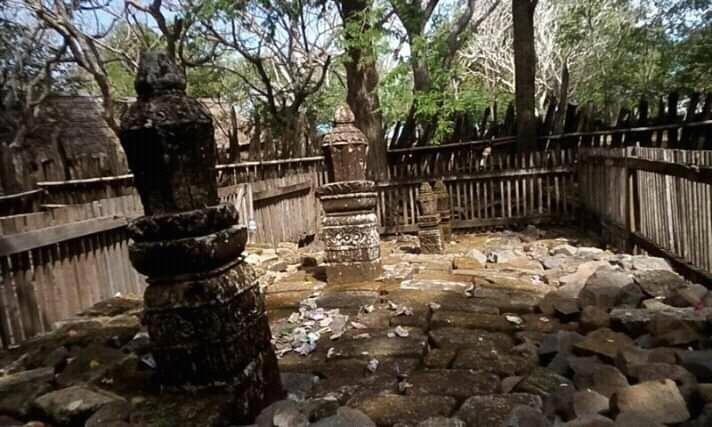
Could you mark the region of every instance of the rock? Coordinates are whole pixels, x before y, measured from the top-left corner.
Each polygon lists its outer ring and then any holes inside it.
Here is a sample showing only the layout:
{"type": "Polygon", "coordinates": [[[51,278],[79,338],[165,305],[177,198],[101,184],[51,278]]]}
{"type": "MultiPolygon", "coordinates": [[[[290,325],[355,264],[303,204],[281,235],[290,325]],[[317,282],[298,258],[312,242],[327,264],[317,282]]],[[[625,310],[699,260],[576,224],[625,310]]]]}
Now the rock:
{"type": "Polygon", "coordinates": [[[584,417],[575,419],[560,425],[563,427],[612,427],[614,422],[610,419],[601,415],[589,415],[584,417]]]}
{"type": "Polygon", "coordinates": [[[541,312],[549,316],[556,316],[565,319],[571,319],[580,312],[580,308],[578,300],[579,299],[567,297],[555,291],[546,294],[539,304],[539,308],[541,312]]]}
{"type": "Polygon", "coordinates": [[[71,360],[67,366],[57,378],[57,382],[59,386],[64,387],[98,380],[117,364],[127,356],[121,351],[97,343],[93,343],[80,350],[79,354],[71,360]]]}
{"type": "Polygon", "coordinates": [[[488,261],[495,263],[506,263],[510,261],[515,258],[520,256],[512,250],[508,249],[503,249],[501,250],[490,250],[488,253],[488,261]]]}
{"type": "Polygon", "coordinates": [[[632,256],[632,269],[640,271],[653,270],[661,270],[674,271],[664,258],[646,256],[642,255],[632,256]]]}
{"type": "Polygon", "coordinates": [[[5,415],[0,415],[0,426],[5,427],[23,427],[24,423],[23,422],[5,415]]]}
{"type": "Polygon", "coordinates": [[[280,400],[264,408],[255,420],[256,427],[306,427],[308,424],[308,416],[303,405],[298,402],[290,400],[280,400]]]}
{"type": "Polygon", "coordinates": [[[574,393],[577,391],[572,387],[562,387],[547,396],[544,400],[544,414],[549,418],[561,417],[562,419],[567,420],[575,418],[574,405],[574,393]]]}
{"type": "Polygon", "coordinates": [[[629,275],[624,273],[605,269],[599,269],[589,278],[579,295],[580,302],[583,307],[593,305],[603,309],[609,309],[621,304],[636,307],[642,298],[642,293],[640,289],[629,275]]]}
{"type": "Polygon", "coordinates": [[[54,376],[54,368],[39,368],[33,370],[21,372],[3,377],[0,377],[0,413],[4,413],[23,418],[27,416],[31,409],[31,404],[34,399],[43,394],[48,392],[53,388],[50,384],[54,376]]]}
{"type": "Polygon", "coordinates": [[[690,402],[693,396],[698,389],[697,379],[693,375],[682,366],[664,363],[646,363],[631,367],[629,375],[640,382],[669,379],[673,380],[677,385],[682,395],[688,403],[690,402]]]}
{"type": "Polygon", "coordinates": [[[139,298],[133,298],[121,296],[115,296],[108,299],[100,301],[82,312],[79,316],[92,317],[106,316],[111,317],[131,312],[135,312],[143,309],[143,300],[139,298]]]}
{"type": "Polygon", "coordinates": [[[549,427],[551,424],[544,416],[541,411],[526,405],[517,405],[512,411],[502,425],[504,427],[549,427]]]}
{"type": "Polygon", "coordinates": [[[583,357],[569,356],[566,360],[570,369],[574,374],[574,381],[577,388],[582,389],[593,387],[593,374],[597,368],[603,365],[601,361],[597,356],[583,357]]]}
{"type": "Polygon", "coordinates": [[[77,424],[82,422],[95,412],[105,405],[125,400],[123,398],[112,393],[99,389],[93,389],[86,386],[73,386],[45,394],[35,399],[34,404],[40,411],[60,424],[77,424]]]}
{"type": "Polygon", "coordinates": [[[505,376],[510,376],[528,371],[537,365],[537,361],[536,354],[523,354],[515,353],[510,350],[499,350],[490,347],[482,346],[480,347],[469,347],[460,349],[457,354],[452,364],[452,369],[468,369],[483,370],[505,376]]]}
{"type": "Polygon", "coordinates": [[[455,416],[465,422],[468,427],[484,427],[499,426],[506,421],[514,408],[520,405],[526,405],[538,410],[542,409],[542,402],[540,396],[522,393],[513,393],[509,394],[496,394],[480,396],[474,396],[467,399],[456,413],[455,416]]]}
{"type": "Polygon", "coordinates": [[[705,404],[709,404],[712,403],[712,383],[699,383],[698,386],[697,391],[699,395],[705,404]]]}
{"type": "Polygon", "coordinates": [[[453,268],[457,270],[457,269],[468,270],[477,270],[485,268],[485,264],[474,258],[466,256],[456,257],[453,260],[453,268]]]}
{"type": "Polygon", "coordinates": [[[651,418],[665,424],[681,423],[689,419],[690,415],[685,402],[679,390],[674,381],[668,379],[645,382],[618,390],[611,399],[611,409],[616,413],[632,412],[647,415],[651,418]]]}
{"type": "Polygon", "coordinates": [[[594,247],[578,247],[576,255],[577,257],[587,259],[598,259],[604,252],[602,249],[594,247]]]}
{"type": "Polygon", "coordinates": [[[609,409],[609,398],[595,391],[579,391],[574,394],[573,398],[574,410],[577,417],[584,417],[588,415],[595,415],[607,413],[609,409]]]}
{"type": "Polygon", "coordinates": [[[283,372],[281,375],[281,381],[285,392],[286,392],[289,399],[300,401],[305,399],[312,391],[316,382],[318,381],[318,377],[312,374],[308,374],[292,372],[283,372]]]}
{"type": "Polygon", "coordinates": [[[576,332],[564,331],[561,330],[554,333],[546,335],[541,342],[538,349],[540,360],[543,364],[546,364],[552,360],[557,354],[570,354],[574,344],[584,339],[584,337],[576,332]]]}
{"type": "Polygon", "coordinates": [[[633,345],[633,340],[624,334],[615,332],[606,328],[602,328],[594,331],[587,334],[583,341],[574,344],[574,349],[579,352],[585,355],[598,355],[609,361],[613,361],[620,350],[633,345]]]}
{"type": "Polygon", "coordinates": [[[450,415],[456,405],[456,400],[450,397],[434,396],[406,396],[387,394],[383,395],[373,395],[355,398],[349,401],[347,405],[363,412],[379,426],[389,426],[398,422],[409,423],[417,423],[433,417],[450,415]]]}
{"type": "Polygon", "coordinates": [[[462,292],[462,293],[472,285],[470,283],[459,281],[430,279],[409,279],[401,282],[400,287],[402,289],[410,289],[428,291],[451,291],[462,292]]]}
{"type": "Polygon", "coordinates": [[[484,267],[487,261],[487,256],[477,249],[473,248],[466,253],[465,256],[475,261],[480,264],[481,267],[484,267]]]}
{"type": "Polygon", "coordinates": [[[561,256],[544,256],[541,260],[543,267],[547,270],[559,269],[563,265],[565,258],[561,256]]]}
{"type": "Polygon", "coordinates": [[[615,364],[618,369],[626,375],[630,375],[632,369],[639,365],[648,363],[651,351],[631,346],[620,350],[616,356],[615,360],[615,364]]]}
{"type": "Polygon", "coordinates": [[[706,297],[709,293],[709,291],[705,286],[698,284],[685,284],[674,289],[666,300],[667,304],[677,307],[685,307],[703,305],[706,297]]]}
{"type": "Polygon", "coordinates": [[[64,367],[70,355],[69,351],[65,346],[60,346],[47,355],[43,360],[42,365],[46,367],[52,367],[57,371],[64,367]]]}
{"type": "Polygon", "coordinates": [[[504,333],[479,330],[471,330],[460,328],[453,328],[449,327],[445,328],[434,329],[429,332],[429,338],[437,348],[448,348],[455,349],[471,347],[483,348],[489,350],[494,349],[503,352],[515,346],[514,339],[510,336],[504,333]]]}
{"type": "Polygon", "coordinates": [[[54,376],[54,368],[39,368],[36,369],[24,371],[13,374],[0,377],[0,392],[7,392],[19,385],[30,383],[38,383],[51,381],[54,376]]]}
{"type": "Polygon", "coordinates": [[[582,309],[579,323],[583,332],[589,332],[597,329],[610,327],[610,317],[608,313],[605,309],[593,305],[589,305],[582,309]]]}
{"type": "Polygon", "coordinates": [[[664,425],[653,419],[648,416],[648,415],[635,412],[625,412],[618,415],[615,420],[614,427],[664,427],[664,425]]]}
{"type": "Polygon", "coordinates": [[[676,290],[685,285],[685,280],[680,276],[672,271],[662,270],[645,270],[636,272],[634,276],[636,282],[645,293],[651,297],[658,297],[667,298],[673,294],[676,290]]]}
{"type": "Polygon", "coordinates": [[[458,418],[432,417],[418,424],[417,427],[466,427],[466,425],[463,421],[458,418]]]}
{"type": "Polygon", "coordinates": [[[618,390],[629,386],[628,380],[618,369],[613,366],[607,365],[601,365],[593,368],[592,379],[592,383],[591,388],[595,391],[608,398],[609,398],[618,390]]]}
{"type": "Polygon", "coordinates": [[[407,395],[438,395],[449,396],[459,399],[464,399],[470,396],[475,395],[489,394],[497,392],[500,387],[500,382],[498,376],[494,374],[482,371],[450,369],[445,369],[441,370],[432,370],[412,373],[406,380],[413,386],[406,390],[407,395]]]}
{"type": "Polygon", "coordinates": [[[116,401],[105,405],[92,415],[85,423],[85,427],[102,427],[117,422],[124,421],[124,422],[129,421],[131,407],[129,403],[125,401],[116,401]]]}
{"type": "Polygon", "coordinates": [[[560,277],[559,281],[561,285],[558,291],[563,295],[572,298],[578,298],[581,290],[592,275],[599,269],[610,270],[610,266],[608,262],[598,261],[593,261],[580,264],[575,273],[560,277]]]}
{"type": "Polygon", "coordinates": [[[560,375],[555,372],[545,368],[534,368],[514,389],[513,391],[538,395],[544,397],[555,392],[561,388],[569,387],[573,389],[574,385],[572,381],[567,378],[560,375]]]}
{"type": "Polygon", "coordinates": [[[335,415],[321,419],[315,423],[309,424],[313,427],[350,427],[354,426],[371,427],[376,427],[376,424],[367,416],[362,412],[358,410],[346,407],[340,407],[335,415]]]}
{"type": "Polygon", "coordinates": [[[699,382],[712,382],[712,350],[699,350],[697,351],[682,351],[677,354],[679,363],[696,377],[699,382]]]}
{"type": "Polygon", "coordinates": [[[552,255],[562,255],[566,256],[571,257],[575,256],[577,253],[577,248],[573,246],[566,244],[562,245],[560,245],[553,247],[550,251],[552,255]]]}
{"type": "Polygon", "coordinates": [[[524,378],[520,376],[509,376],[501,380],[501,392],[505,394],[512,392],[512,391],[517,384],[524,378]]]}
{"type": "Polygon", "coordinates": [[[456,349],[430,349],[426,355],[424,359],[424,364],[426,368],[433,369],[447,369],[455,357],[456,353],[456,349]]]}
{"type": "Polygon", "coordinates": [[[692,307],[680,308],[669,306],[658,302],[654,304],[647,304],[647,308],[640,309],[628,308],[616,308],[610,311],[611,323],[614,327],[623,329],[632,335],[637,336],[646,332],[650,332],[657,336],[680,329],[681,324],[691,327],[696,330],[704,330],[708,316],[712,315],[712,309],[705,308],[700,310],[696,310],[692,307]]]}

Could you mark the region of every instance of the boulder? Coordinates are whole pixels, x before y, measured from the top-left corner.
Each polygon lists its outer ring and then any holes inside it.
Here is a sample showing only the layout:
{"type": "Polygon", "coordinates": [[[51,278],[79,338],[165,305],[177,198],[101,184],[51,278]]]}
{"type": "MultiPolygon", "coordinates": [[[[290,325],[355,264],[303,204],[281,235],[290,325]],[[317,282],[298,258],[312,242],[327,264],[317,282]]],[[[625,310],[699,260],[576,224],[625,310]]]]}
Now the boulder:
{"type": "Polygon", "coordinates": [[[367,416],[362,412],[358,410],[346,407],[340,407],[335,415],[322,419],[309,425],[313,427],[350,427],[354,426],[371,427],[376,427],[376,424],[367,416]]]}
{"type": "Polygon", "coordinates": [[[575,256],[577,253],[577,248],[573,246],[566,244],[562,244],[564,245],[559,245],[552,248],[551,249],[550,251],[552,255],[561,255],[571,257],[575,256]]]}
{"type": "Polygon", "coordinates": [[[523,393],[512,393],[510,394],[495,394],[479,396],[474,396],[467,399],[456,413],[455,416],[465,422],[468,427],[484,427],[499,426],[507,420],[514,408],[520,405],[526,405],[538,410],[542,409],[542,402],[540,397],[535,395],[523,393]]]}
{"type": "Polygon", "coordinates": [[[655,420],[664,424],[680,423],[690,419],[690,414],[684,399],[674,381],[668,379],[645,382],[618,390],[611,399],[611,407],[614,413],[620,413],[631,412],[639,414],[644,414],[655,420]]]}
{"type": "Polygon", "coordinates": [[[697,351],[681,351],[677,353],[678,361],[683,367],[693,374],[694,374],[698,381],[703,382],[712,382],[712,350],[699,350],[697,351]]]}
{"type": "Polygon", "coordinates": [[[473,248],[468,251],[465,255],[465,257],[469,258],[475,261],[481,265],[483,267],[484,267],[487,261],[487,256],[477,249],[473,248]]]}
{"type": "Polygon", "coordinates": [[[612,427],[614,422],[610,419],[601,415],[589,415],[579,418],[577,418],[568,422],[561,424],[562,427],[612,427]]]}
{"type": "Polygon", "coordinates": [[[502,425],[502,427],[548,427],[552,425],[544,416],[541,411],[526,405],[517,405],[511,412],[502,425]]]}
{"type": "Polygon", "coordinates": [[[635,412],[625,412],[618,415],[615,420],[614,427],[664,427],[664,424],[662,424],[656,420],[652,419],[649,415],[635,412]]]}
{"type": "Polygon", "coordinates": [[[60,425],[77,425],[82,423],[91,415],[104,406],[113,403],[124,401],[122,397],[100,389],[96,389],[85,386],[73,386],[45,394],[35,399],[34,406],[44,414],[60,425]]]}
{"type": "Polygon", "coordinates": [[[645,270],[641,271],[637,271],[634,276],[636,282],[647,296],[654,297],[669,298],[676,290],[685,285],[685,280],[680,276],[672,271],[664,270],[645,270]]]}
{"type": "Polygon", "coordinates": [[[609,410],[609,398],[595,391],[588,390],[586,391],[579,391],[574,393],[573,398],[574,411],[577,417],[584,417],[588,415],[606,414],[609,410]]]}
{"type": "Polygon", "coordinates": [[[633,378],[640,382],[669,379],[673,380],[677,385],[686,401],[690,402],[693,396],[698,390],[697,378],[688,371],[683,366],[664,363],[646,363],[631,367],[629,375],[633,378]]]}
{"type": "Polygon", "coordinates": [[[705,299],[709,293],[709,291],[705,286],[698,284],[685,284],[673,290],[666,300],[667,304],[677,307],[695,307],[700,305],[704,305],[705,299]]]}
{"type": "Polygon", "coordinates": [[[653,257],[642,255],[632,256],[632,269],[640,271],[653,270],[662,270],[673,271],[673,270],[667,261],[663,258],[657,257],[653,257]]]}
{"type": "Polygon", "coordinates": [[[466,257],[457,257],[453,259],[453,268],[455,269],[476,270],[484,268],[485,264],[481,263],[476,259],[464,256],[466,257]]]}
{"type": "Polygon", "coordinates": [[[603,328],[591,332],[587,334],[583,341],[579,342],[574,345],[574,349],[584,355],[597,355],[609,361],[613,361],[620,350],[633,345],[633,340],[625,334],[614,332],[607,328],[603,328]]]}
{"type": "Polygon", "coordinates": [[[624,304],[628,306],[636,307],[642,298],[642,293],[639,287],[634,282],[631,276],[625,273],[604,269],[599,269],[589,278],[579,294],[579,301],[583,307],[591,305],[604,309],[610,309],[620,304],[624,304]]]}
{"type": "Polygon", "coordinates": [[[610,317],[608,313],[605,309],[592,305],[584,307],[581,311],[579,322],[580,327],[583,332],[589,332],[597,329],[610,327],[610,317]]]}
{"type": "Polygon", "coordinates": [[[417,423],[433,417],[444,416],[449,416],[455,408],[457,402],[453,397],[435,396],[405,396],[389,394],[371,395],[354,398],[348,402],[348,406],[360,410],[378,425],[392,425],[399,422],[408,423],[417,423]]]}
{"type": "Polygon", "coordinates": [[[621,389],[629,386],[628,380],[618,369],[613,366],[603,364],[594,368],[592,376],[592,383],[591,388],[595,391],[608,398],[609,398],[616,392],[621,389]]]}
{"type": "Polygon", "coordinates": [[[544,397],[562,388],[569,388],[574,389],[574,385],[572,381],[565,377],[551,370],[544,368],[535,368],[521,381],[517,385],[514,389],[515,392],[527,393],[537,395],[544,397]]]}
{"type": "Polygon", "coordinates": [[[466,425],[463,421],[458,418],[434,417],[426,420],[418,424],[417,427],[466,427],[466,425]]]}

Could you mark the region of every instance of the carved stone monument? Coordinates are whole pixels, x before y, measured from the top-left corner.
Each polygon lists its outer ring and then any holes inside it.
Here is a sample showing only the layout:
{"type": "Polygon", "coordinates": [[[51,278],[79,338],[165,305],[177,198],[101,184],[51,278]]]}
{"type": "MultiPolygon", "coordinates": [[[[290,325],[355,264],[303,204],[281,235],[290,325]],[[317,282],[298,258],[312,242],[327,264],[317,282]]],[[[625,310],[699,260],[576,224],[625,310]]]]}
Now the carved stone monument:
{"type": "Polygon", "coordinates": [[[122,118],[120,139],[128,160],[146,215],[131,222],[129,232],[134,242],[128,251],[135,269],[147,276],[148,286],[144,295],[144,320],[152,342],[159,382],[169,386],[191,385],[195,386],[228,385],[235,399],[236,419],[248,422],[265,406],[282,397],[283,393],[267,317],[254,270],[240,257],[246,245],[247,232],[245,227],[237,225],[238,213],[233,205],[219,204],[215,174],[216,150],[211,116],[202,105],[185,94],[186,81],[183,73],[164,53],[146,53],[142,56],[135,84],[138,97],[122,118]]]}
{"type": "Polygon", "coordinates": [[[443,241],[446,243],[451,241],[452,237],[451,215],[449,194],[443,180],[441,179],[435,182],[433,186],[433,191],[436,195],[437,201],[437,209],[440,216],[440,227],[442,234],[443,241]]]}
{"type": "Polygon", "coordinates": [[[325,243],[325,258],[327,279],[328,283],[347,283],[373,280],[381,274],[380,241],[375,210],[377,198],[374,182],[366,180],[366,158],[368,143],[364,134],[354,126],[354,116],[348,106],[341,106],[336,111],[333,130],[325,136],[323,145],[330,183],[321,186],[318,192],[325,214],[322,220],[322,238],[325,243]]]}
{"type": "Polygon", "coordinates": [[[418,235],[420,242],[420,247],[421,253],[428,254],[440,254],[444,252],[444,247],[441,228],[440,230],[440,216],[438,212],[438,200],[429,183],[424,182],[419,189],[418,202],[419,206],[418,229],[419,227],[418,235]]]}

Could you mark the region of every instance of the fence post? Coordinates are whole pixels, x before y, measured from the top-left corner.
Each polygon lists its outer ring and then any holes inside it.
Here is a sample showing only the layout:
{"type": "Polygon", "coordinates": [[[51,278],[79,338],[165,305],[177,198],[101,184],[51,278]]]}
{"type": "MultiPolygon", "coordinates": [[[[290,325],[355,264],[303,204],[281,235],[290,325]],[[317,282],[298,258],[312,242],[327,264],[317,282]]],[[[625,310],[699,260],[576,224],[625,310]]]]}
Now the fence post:
{"type": "Polygon", "coordinates": [[[629,167],[628,160],[629,157],[635,157],[636,151],[636,147],[627,147],[625,154],[626,193],[626,230],[627,234],[626,239],[626,252],[633,253],[635,246],[633,237],[633,233],[638,231],[640,226],[640,203],[638,183],[637,177],[638,173],[637,169],[629,167]]]}

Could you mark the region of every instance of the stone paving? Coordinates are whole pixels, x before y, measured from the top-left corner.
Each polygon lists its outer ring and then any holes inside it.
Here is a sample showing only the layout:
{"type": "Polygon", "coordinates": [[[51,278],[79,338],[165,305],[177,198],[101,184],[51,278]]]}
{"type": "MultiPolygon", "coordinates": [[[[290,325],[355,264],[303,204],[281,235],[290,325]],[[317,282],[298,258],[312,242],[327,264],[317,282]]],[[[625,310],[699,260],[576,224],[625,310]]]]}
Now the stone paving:
{"type": "MultiPolygon", "coordinates": [[[[712,309],[712,295],[705,287],[687,282],[673,272],[663,259],[606,252],[572,229],[543,230],[530,227],[519,233],[456,234],[443,255],[419,255],[417,237],[403,236],[382,242],[384,276],[374,281],[352,284],[326,284],[320,266],[324,252],[317,243],[300,249],[294,244],[281,244],[275,249],[253,245],[246,260],[258,268],[287,399],[267,407],[254,422],[259,427],[344,426],[446,427],[451,426],[674,426],[699,427],[712,425],[712,357],[709,334],[712,309]]],[[[228,426],[236,404],[228,388],[164,390],[156,385],[151,343],[140,323],[141,301],[117,296],[62,324],[57,331],[0,356],[0,425],[34,426],[71,425],[102,426],[228,426]]]]}

